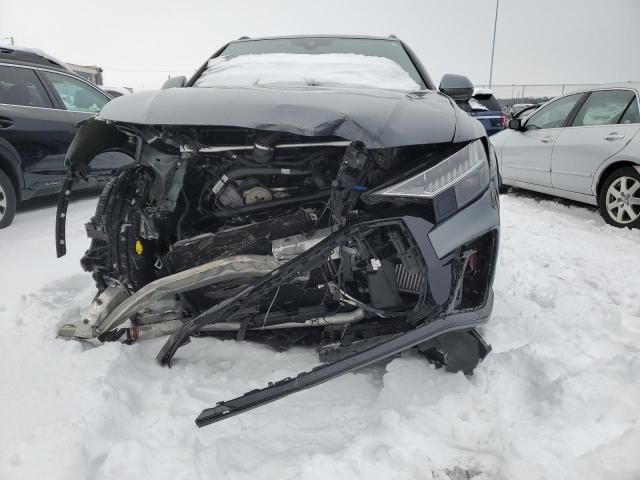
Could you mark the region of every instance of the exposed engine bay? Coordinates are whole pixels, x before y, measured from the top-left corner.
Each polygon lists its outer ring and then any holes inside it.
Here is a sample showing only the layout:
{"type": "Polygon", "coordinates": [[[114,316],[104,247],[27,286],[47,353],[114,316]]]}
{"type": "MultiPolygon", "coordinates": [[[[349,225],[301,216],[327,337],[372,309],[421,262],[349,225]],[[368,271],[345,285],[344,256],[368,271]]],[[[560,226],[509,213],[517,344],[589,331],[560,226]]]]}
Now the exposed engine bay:
{"type": "Polygon", "coordinates": [[[95,215],[86,226],[91,244],[81,261],[83,269],[93,275],[98,293],[83,320],[60,327],[59,337],[95,342],[120,341],[131,343],[147,338],[171,335],[156,360],[168,366],[179,348],[195,336],[259,340],[280,351],[300,343],[318,345],[319,357],[327,365],[206,410],[197,421],[200,427],[415,347],[436,365],[469,374],[490,349],[475,329],[487,321],[492,305],[492,284],[498,240],[498,212],[493,153],[485,137],[451,142],[380,147],[335,135],[302,135],[292,129],[133,124],[97,118],[85,122],[67,155],[71,175],[60,199],[56,231],[58,254],[65,254],[64,221],[73,183],[87,176],[89,162],[97,153],[114,149],[128,153],[135,161],[108,182],[99,200],[95,215]]]}

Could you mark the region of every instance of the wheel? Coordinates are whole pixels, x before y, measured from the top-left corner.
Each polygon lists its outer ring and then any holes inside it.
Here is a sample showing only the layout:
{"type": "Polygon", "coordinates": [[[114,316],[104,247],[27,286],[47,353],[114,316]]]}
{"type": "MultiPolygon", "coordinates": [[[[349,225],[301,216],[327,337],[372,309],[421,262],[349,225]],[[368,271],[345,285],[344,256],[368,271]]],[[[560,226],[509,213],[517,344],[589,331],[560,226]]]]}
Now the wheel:
{"type": "Polygon", "coordinates": [[[503,194],[508,192],[508,186],[505,186],[502,181],[502,178],[499,172],[498,173],[498,189],[499,193],[503,194]]]}
{"type": "Polygon", "coordinates": [[[508,186],[505,186],[503,183],[499,167],[497,167],[497,175],[498,191],[500,194],[507,193],[508,189],[508,186]]]}
{"type": "Polygon", "coordinates": [[[600,192],[599,199],[599,206],[600,212],[604,220],[609,224],[618,227],[623,227],[634,228],[640,226],[640,174],[635,168],[629,167],[623,167],[614,171],[605,181],[600,192]]]}
{"type": "Polygon", "coordinates": [[[15,188],[8,176],[0,169],[0,229],[9,226],[12,222],[14,218],[17,205],[17,200],[15,188]]]}
{"type": "Polygon", "coordinates": [[[147,255],[143,256],[136,252],[136,245],[138,241],[139,219],[136,214],[138,195],[140,188],[140,169],[127,169],[108,181],[100,195],[94,216],[89,224],[88,233],[92,243],[80,261],[84,270],[92,273],[100,291],[106,286],[105,279],[112,278],[126,286],[128,290],[135,291],[153,279],[151,257],[147,255]]]}

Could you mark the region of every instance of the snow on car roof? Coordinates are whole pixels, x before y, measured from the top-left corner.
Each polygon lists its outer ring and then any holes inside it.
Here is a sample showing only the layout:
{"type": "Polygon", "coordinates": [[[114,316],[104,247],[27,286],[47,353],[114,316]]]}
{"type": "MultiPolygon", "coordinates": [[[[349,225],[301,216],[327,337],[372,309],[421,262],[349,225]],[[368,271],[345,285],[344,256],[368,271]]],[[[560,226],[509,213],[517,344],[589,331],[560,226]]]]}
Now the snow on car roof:
{"type": "Polygon", "coordinates": [[[328,54],[310,54],[270,53],[241,55],[233,58],[222,56],[210,59],[207,68],[196,82],[195,87],[241,86],[286,84],[290,85],[339,86],[373,88],[409,91],[420,90],[420,87],[400,65],[388,58],[355,54],[334,53],[328,54]]]}
{"type": "Polygon", "coordinates": [[[493,95],[493,91],[489,88],[483,87],[476,87],[475,86],[473,95],[493,95]]]}

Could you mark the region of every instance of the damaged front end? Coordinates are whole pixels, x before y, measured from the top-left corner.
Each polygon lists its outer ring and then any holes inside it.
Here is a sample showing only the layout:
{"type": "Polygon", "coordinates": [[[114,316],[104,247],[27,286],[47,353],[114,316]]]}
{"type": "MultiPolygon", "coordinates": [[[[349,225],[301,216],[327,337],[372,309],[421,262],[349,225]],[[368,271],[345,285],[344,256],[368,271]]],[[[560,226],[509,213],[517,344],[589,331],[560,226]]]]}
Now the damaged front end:
{"type": "MultiPolygon", "coordinates": [[[[418,130],[393,136],[352,116],[320,119],[310,127],[287,120],[269,124],[258,119],[219,127],[185,121],[178,124],[124,121],[106,112],[83,125],[67,156],[71,173],[80,178],[92,157],[106,149],[130,149],[136,161],[108,183],[99,200],[96,214],[86,226],[92,244],[82,259],[82,267],[92,274],[99,291],[84,320],[60,327],[59,336],[70,339],[130,342],[170,334],[156,361],[169,366],[178,349],[194,336],[213,335],[228,338],[261,340],[280,350],[299,343],[317,343],[322,366],[204,411],[196,422],[201,427],[412,348],[449,370],[470,373],[490,349],[475,330],[489,319],[493,300],[492,285],[498,245],[499,219],[495,157],[485,137],[459,117],[457,129],[434,139],[418,130]]],[[[71,190],[69,184],[61,196],[57,227],[59,255],[63,251],[65,207],[71,190]]]]}

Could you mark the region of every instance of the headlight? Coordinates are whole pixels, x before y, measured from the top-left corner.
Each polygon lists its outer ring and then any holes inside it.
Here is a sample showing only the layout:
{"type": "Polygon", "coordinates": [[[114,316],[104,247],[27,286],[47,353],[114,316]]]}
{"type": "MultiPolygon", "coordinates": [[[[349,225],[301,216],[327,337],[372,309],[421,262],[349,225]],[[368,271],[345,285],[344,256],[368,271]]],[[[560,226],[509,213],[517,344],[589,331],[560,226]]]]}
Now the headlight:
{"type": "Polygon", "coordinates": [[[485,148],[481,140],[477,140],[469,144],[440,163],[413,177],[398,184],[387,187],[375,193],[377,195],[408,197],[433,198],[453,187],[456,199],[457,207],[460,208],[471,201],[488,186],[490,178],[489,164],[485,148]]]}

